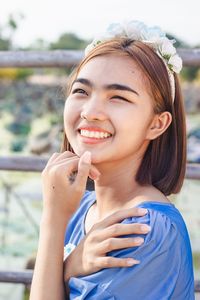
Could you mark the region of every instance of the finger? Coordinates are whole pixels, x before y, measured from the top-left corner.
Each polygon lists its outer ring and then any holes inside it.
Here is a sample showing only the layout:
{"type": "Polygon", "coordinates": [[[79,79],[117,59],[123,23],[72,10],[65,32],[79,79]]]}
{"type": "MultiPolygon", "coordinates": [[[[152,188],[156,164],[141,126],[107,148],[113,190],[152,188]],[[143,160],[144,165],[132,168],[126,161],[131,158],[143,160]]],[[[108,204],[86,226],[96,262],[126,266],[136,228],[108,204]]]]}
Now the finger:
{"type": "Polygon", "coordinates": [[[54,160],[54,162],[57,162],[62,160],[66,158],[74,157],[78,157],[77,158],[79,157],[75,154],[69,151],[65,151],[61,153],[59,153],[59,157],[58,155],[54,160]]]}
{"type": "Polygon", "coordinates": [[[132,258],[117,258],[109,256],[105,256],[107,257],[100,257],[96,259],[96,263],[94,264],[98,265],[96,266],[102,269],[105,268],[122,267],[129,267],[140,263],[140,261],[132,258]]]}
{"type": "Polygon", "coordinates": [[[127,248],[131,248],[139,246],[144,243],[144,239],[140,237],[135,237],[137,238],[110,238],[98,244],[98,252],[104,255],[109,252],[115,250],[117,250],[127,248]]]}
{"type": "Polygon", "coordinates": [[[91,153],[88,151],[86,151],[80,158],[78,165],[78,172],[76,176],[76,179],[74,183],[80,190],[84,189],[86,186],[87,181],[89,174],[89,173],[91,166],[91,153]]]}
{"type": "MultiPolygon", "coordinates": [[[[62,160],[59,156],[56,160],[56,156],[55,159],[53,161],[49,162],[48,166],[50,167],[55,166],[61,166],[67,163],[67,164],[75,160],[78,162],[80,159],[78,156],[71,156],[70,158],[70,156],[67,158],[62,158],[62,160]]],[[[97,169],[95,166],[91,165],[90,167],[89,176],[92,180],[97,180],[101,174],[97,169]]],[[[77,162],[77,165],[78,167],[78,163],[77,162]]],[[[58,156],[60,155],[58,154],[57,154],[58,156]]]]}
{"type": "Polygon", "coordinates": [[[136,217],[145,216],[143,215],[147,214],[148,210],[143,208],[133,207],[133,208],[121,210],[114,213],[104,219],[100,222],[98,223],[101,228],[107,228],[107,227],[116,223],[118,223],[127,218],[132,217],[136,217]]]}
{"type": "MultiPolygon", "coordinates": [[[[80,159],[80,157],[79,157],[75,154],[69,151],[66,151],[62,153],[54,153],[50,159],[48,163],[48,165],[49,165],[56,162],[61,162],[65,160],[65,158],[75,158],[80,159]]],[[[91,179],[96,180],[98,179],[101,174],[98,170],[94,165],[91,165],[91,167],[89,175],[91,179]]]]}
{"type": "Polygon", "coordinates": [[[60,178],[65,180],[68,179],[70,183],[73,183],[75,179],[78,166],[79,157],[72,157],[71,158],[67,158],[57,162],[53,161],[47,165],[45,169],[53,176],[60,177],[60,178]]]}
{"type": "Polygon", "coordinates": [[[80,159],[75,157],[74,159],[68,159],[60,161],[49,166],[51,174],[51,175],[56,177],[65,182],[68,180],[68,183],[72,184],[76,184],[76,192],[77,191],[83,191],[83,186],[76,181],[78,166],[80,159]]]}
{"type": "Polygon", "coordinates": [[[71,184],[75,180],[76,174],[78,167],[79,158],[69,159],[69,158],[56,163],[55,162],[47,166],[46,169],[52,177],[61,178],[59,179],[65,182],[68,180],[71,184]]]}
{"type": "Polygon", "coordinates": [[[93,180],[95,180],[99,179],[99,178],[101,174],[95,166],[91,165],[89,173],[89,177],[93,180]]]}
{"type": "Polygon", "coordinates": [[[61,153],[53,153],[51,157],[49,158],[46,166],[51,164],[60,154],[61,153]]]}
{"type": "MultiPolygon", "coordinates": [[[[63,153],[59,153],[55,152],[57,153],[53,153],[51,157],[49,159],[46,166],[49,166],[53,164],[58,161],[60,161],[63,156],[63,153]]],[[[74,156],[74,154],[68,151],[65,152],[69,152],[68,155],[68,157],[74,156]]],[[[66,154],[65,155],[66,157],[66,154]]]]}
{"type": "Polygon", "coordinates": [[[118,224],[111,225],[111,226],[100,231],[98,235],[98,239],[102,241],[112,237],[128,235],[139,234],[147,234],[150,230],[150,226],[149,226],[145,224],[134,223],[130,224],[126,224],[116,223],[118,224]]]}
{"type": "Polygon", "coordinates": [[[51,167],[55,166],[56,167],[62,166],[63,164],[63,166],[69,164],[74,161],[77,161],[77,167],[78,165],[79,157],[75,156],[70,157],[61,159],[55,160],[51,163],[48,165],[51,167]]]}

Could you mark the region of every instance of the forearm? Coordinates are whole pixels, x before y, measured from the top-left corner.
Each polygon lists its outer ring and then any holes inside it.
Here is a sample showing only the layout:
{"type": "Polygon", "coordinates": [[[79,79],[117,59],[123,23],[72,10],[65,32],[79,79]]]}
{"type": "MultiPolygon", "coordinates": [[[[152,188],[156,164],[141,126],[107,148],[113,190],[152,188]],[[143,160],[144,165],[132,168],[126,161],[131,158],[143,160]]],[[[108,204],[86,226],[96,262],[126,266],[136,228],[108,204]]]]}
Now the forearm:
{"type": "Polygon", "coordinates": [[[31,290],[30,300],[63,300],[65,294],[63,280],[63,259],[64,237],[66,227],[68,222],[63,220],[59,218],[53,220],[49,220],[45,217],[43,217],[41,222],[40,229],[40,233],[38,249],[35,268],[33,278],[31,290]]]}
{"type": "Polygon", "coordinates": [[[87,179],[88,178],[91,166],[91,153],[86,151],[80,158],[73,153],[68,151],[61,153],[54,153],[51,157],[42,173],[42,178],[44,205],[42,220],[40,228],[40,235],[36,262],[31,291],[30,300],[63,300],[65,296],[64,282],[63,277],[63,264],[64,238],[66,227],[70,218],[75,212],[80,205],[80,201],[85,191],[87,179]],[[76,172],[76,176],[73,182],[71,182],[70,177],[73,172],[76,172]]]}

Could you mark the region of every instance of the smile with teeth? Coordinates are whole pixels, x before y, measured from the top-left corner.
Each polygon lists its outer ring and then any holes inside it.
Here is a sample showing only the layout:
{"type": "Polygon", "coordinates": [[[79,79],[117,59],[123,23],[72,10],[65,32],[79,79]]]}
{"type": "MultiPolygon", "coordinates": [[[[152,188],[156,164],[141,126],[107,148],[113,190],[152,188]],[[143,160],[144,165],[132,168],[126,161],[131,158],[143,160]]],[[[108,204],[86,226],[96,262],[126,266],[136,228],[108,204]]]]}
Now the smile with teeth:
{"type": "Polygon", "coordinates": [[[107,138],[111,136],[112,135],[106,132],[95,131],[87,130],[83,129],[85,130],[80,129],[82,130],[79,130],[79,132],[81,135],[82,136],[91,138],[102,139],[107,138]]]}

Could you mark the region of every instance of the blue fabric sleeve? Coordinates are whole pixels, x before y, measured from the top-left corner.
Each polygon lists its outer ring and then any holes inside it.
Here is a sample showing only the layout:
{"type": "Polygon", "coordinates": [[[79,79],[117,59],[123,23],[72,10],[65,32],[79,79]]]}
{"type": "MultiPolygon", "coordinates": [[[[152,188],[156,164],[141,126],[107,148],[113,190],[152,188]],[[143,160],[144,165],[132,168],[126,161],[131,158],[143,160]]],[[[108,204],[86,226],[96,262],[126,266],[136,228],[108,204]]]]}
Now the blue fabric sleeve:
{"type": "Polygon", "coordinates": [[[164,300],[168,299],[185,300],[194,300],[193,279],[193,274],[191,258],[190,247],[184,237],[188,238],[183,232],[179,233],[185,229],[183,228],[177,229],[177,224],[172,221],[169,217],[161,212],[149,209],[148,213],[145,217],[125,219],[122,223],[145,223],[151,226],[152,230],[148,234],[143,236],[146,241],[140,246],[110,252],[108,255],[116,257],[132,257],[141,261],[139,265],[125,268],[108,268],[87,276],[75,278],[72,277],[69,282],[70,294],[70,299],[77,300],[109,300],[113,299],[120,300],[164,300]]]}

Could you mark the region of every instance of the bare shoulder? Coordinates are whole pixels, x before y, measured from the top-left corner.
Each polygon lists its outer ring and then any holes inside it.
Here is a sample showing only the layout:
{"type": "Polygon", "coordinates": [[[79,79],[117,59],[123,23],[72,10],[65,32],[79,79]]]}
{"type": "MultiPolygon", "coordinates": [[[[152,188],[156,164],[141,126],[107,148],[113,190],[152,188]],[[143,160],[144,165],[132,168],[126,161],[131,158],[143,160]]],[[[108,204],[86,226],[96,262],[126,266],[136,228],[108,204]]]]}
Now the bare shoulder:
{"type": "Polygon", "coordinates": [[[170,203],[170,200],[160,191],[156,188],[152,186],[148,188],[147,193],[147,197],[149,198],[150,196],[151,200],[149,201],[153,201],[152,200],[161,202],[170,203]]]}
{"type": "Polygon", "coordinates": [[[133,202],[137,205],[143,202],[154,201],[166,203],[171,203],[171,202],[163,193],[153,186],[146,186],[148,187],[143,187],[138,195],[134,198],[133,202]]]}

